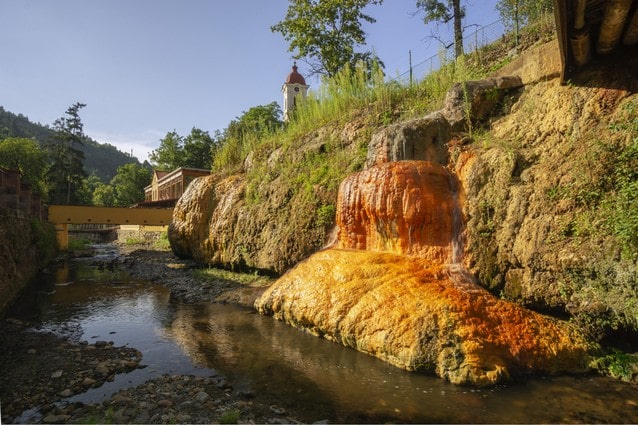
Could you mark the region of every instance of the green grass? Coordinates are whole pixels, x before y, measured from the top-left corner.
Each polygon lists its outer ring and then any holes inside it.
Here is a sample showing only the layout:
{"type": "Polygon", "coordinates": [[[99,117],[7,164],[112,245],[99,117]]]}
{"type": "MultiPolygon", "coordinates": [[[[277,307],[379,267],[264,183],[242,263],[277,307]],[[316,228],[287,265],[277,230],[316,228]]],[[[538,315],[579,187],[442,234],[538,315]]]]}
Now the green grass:
{"type": "Polygon", "coordinates": [[[146,244],[146,240],[143,239],[143,238],[128,237],[125,241],[125,245],[129,246],[142,245],[146,244]]]}
{"type": "Polygon", "coordinates": [[[81,250],[86,249],[88,245],[89,245],[93,242],[89,240],[82,238],[69,238],[68,243],[68,250],[70,251],[81,250]]]}
{"type": "Polygon", "coordinates": [[[236,424],[238,421],[240,417],[240,412],[236,409],[231,409],[222,413],[222,414],[219,419],[221,425],[222,424],[236,424]]]}
{"type": "Polygon", "coordinates": [[[591,367],[601,373],[608,376],[625,381],[632,382],[634,370],[638,368],[638,354],[629,354],[613,348],[609,353],[603,356],[595,358],[591,363],[591,367]]]}
{"type": "Polygon", "coordinates": [[[235,282],[245,286],[267,286],[274,282],[274,279],[254,273],[242,273],[216,268],[208,268],[206,269],[198,269],[193,272],[195,276],[201,279],[213,280],[227,280],[235,282]]]}
{"type": "Polygon", "coordinates": [[[157,240],[153,242],[153,247],[158,250],[170,250],[170,243],[168,237],[167,231],[164,231],[157,240]]]}

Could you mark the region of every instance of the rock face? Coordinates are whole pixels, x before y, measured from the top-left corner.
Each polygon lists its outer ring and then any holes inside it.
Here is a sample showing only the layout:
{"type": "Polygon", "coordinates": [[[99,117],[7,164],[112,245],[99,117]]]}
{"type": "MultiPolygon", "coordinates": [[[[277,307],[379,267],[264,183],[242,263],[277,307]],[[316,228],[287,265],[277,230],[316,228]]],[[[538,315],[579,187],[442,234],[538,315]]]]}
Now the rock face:
{"type": "Polygon", "coordinates": [[[167,233],[174,253],[184,259],[193,259],[201,263],[237,269],[256,269],[274,274],[281,274],[324,245],[333,226],[337,187],[343,177],[361,166],[359,139],[365,132],[354,122],[342,129],[325,128],[307,136],[293,148],[283,146],[273,151],[254,151],[246,159],[241,170],[233,175],[216,174],[194,180],[175,206],[172,222],[167,233]],[[315,175],[300,176],[294,165],[303,161],[317,163],[308,169],[315,175]],[[332,172],[343,173],[332,176],[325,176],[326,162],[342,161],[332,172]],[[250,179],[251,174],[259,177],[250,179]]]}
{"type": "Polygon", "coordinates": [[[376,164],[404,160],[422,160],[444,164],[448,162],[448,156],[447,143],[452,135],[450,125],[441,112],[435,112],[426,117],[388,126],[376,132],[372,137],[369,145],[366,166],[370,167],[376,164]]]}
{"type": "Polygon", "coordinates": [[[17,217],[10,212],[0,211],[0,317],[8,305],[36,274],[39,269],[45,266],[52,259],[55,252],[55,231],[50,224],[17,217]]]}
{"type": "Polygon", "coordinates": [[[491,384],[507,379],[512,374],[533,372],[583,371],[586,367],[588,348],[583,338],[569,325],[524,309],[512,303],[498,299],[479,287],[459,265],[447,266],[456,229],[452,218],[456,207],[453,180],[444,168],[428,162],[405,161],[376,166],[346,180],[342,185],[337,211],[340,228],[338,246],[359,248],[355,250],[333,248],[317,253],[280,278],[256,303],[257,309],[312,333],[357,349],[409,370],[434,372],[454,383],[491,384]]]}
{"type": "Polygon", "coordinates": [[[337,205],[338,246],[342,248],[396,253],[421,257],[441,263],[453,263],[454,243],[458,239],[462,224],[457,198],[458,186],[455,179],[444,167],[425,161],[402,161],[388,163],[370,168],[365,172],[352,175],[345,179],[340,187],[337,205]]]}

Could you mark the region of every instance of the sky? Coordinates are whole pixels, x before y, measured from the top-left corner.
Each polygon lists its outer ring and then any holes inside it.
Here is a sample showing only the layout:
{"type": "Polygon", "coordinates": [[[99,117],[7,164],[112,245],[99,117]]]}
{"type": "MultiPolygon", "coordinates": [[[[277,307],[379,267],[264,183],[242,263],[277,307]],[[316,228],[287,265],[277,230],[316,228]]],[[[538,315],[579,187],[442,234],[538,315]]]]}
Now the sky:
{"type": "MultiPolygon", "coordinates": [[[[276,101],[282,103],[281,87],[292,66],[292,54],[281,34],[271,32],[270,27],[285,18],[289,1],[283,0],[0,0],[0,53],[0,106],[13,113],[25,115],[32,121],[50,125],[77,101],[88,105],[80,111],[85,134],[101,143],[110,143],[144,161],[169,131],[185,136],[195,127],[214,133],[227,127],[230,122],[252,107],[276,101]]],[[[414,65],[438,53],[439,43],[427,35],[438,30],[441,38],[452,41],[450,29],[445,26],[425,26],[420,15],[416,15],[416,0],[385,0],[381,6],[369,6],[365,11],[378,21],[364,26],[367,34],[367,49],[373,50],[385,64],[386,75],[396,76],[409,70],[409,51],[414,65]]],[[[497,0],[466,0],[468,32],[499,19],[495,6],[497,0]]],[[[306,77],[311,90],[321,83],[316,77],[306,77]]],[[[299,73],[307,75],[303,62],[299,62],[299,73]]]]}

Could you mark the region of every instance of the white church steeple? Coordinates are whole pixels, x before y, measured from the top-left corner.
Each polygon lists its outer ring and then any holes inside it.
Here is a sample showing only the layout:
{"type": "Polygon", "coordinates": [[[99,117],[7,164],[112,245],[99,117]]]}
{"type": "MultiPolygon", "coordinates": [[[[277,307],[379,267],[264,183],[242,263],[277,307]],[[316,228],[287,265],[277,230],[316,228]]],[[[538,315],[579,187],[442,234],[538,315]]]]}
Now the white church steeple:
{"type": "Polygon", "coordinates": [[[296,97],[301,95],[302,99],[306,97],[309,86],[307,85],[303,76],[298,73],[296,63],[295,61],[292,68],[292,72],[288,76],[282,87],[282,92],[284,99],[283,107],[284,121],[288,123],[291,114],[296,104],[296,97]]]}

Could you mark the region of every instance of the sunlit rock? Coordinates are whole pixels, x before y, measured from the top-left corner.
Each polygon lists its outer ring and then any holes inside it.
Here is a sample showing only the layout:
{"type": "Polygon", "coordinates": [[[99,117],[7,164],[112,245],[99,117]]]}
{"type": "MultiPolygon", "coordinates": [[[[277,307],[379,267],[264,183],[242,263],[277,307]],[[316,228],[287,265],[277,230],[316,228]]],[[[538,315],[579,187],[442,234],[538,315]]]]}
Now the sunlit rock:
{"type": "Polygon", "coordinates": [[[345,179],[340,188],[337,210],[338,240],[334,248],[317,253],[285,274],[258,299],[255,306],[263,314],[271,315],[294,326],[377,357],[406,370],[432,372],[454,383],[484,385],[500,382],[515,374],[538,372],[582,371],[586,369],[588,347],[584,339],[571,325],[536,313],[494,296],[476,284],[473,278],[462,266],[463,224],[456,178],[441,166],[426,161],[401,161],[377,165],[345,179]]]}
{"type": "Polygon", "coordinates": [[[340,187],[337,205],[338,246],[342,248],[391,252],[422,257],[441,263],[453,262],[453,245],[462,230],[462,224],[457,199],[458,186],[454,177],[443,166],[423,161],[401,161],[382,164],[350,176],[343,181],[340,187]]]}
{"type": "Polygon", "coordinates": [[[514,375],[536,372],[550,373],[585,370],[587,362],[587,345],[569,324],[547,317],[494,297],[477,285],[462,271],[451,271],[447,266],[433,266],[429,260],[395,254],[337,249],[330,249],[318,253],[298,265],[281,278],[257,301],[256,306],[261,313],[271,315],[296,327],[380,358],[406,370],[432,372],[456,384],[488,385],[503,381],[514,375]]]}
{"type": "Polygon", "coordinates": [[[169,230],[169,238],[173,252],[178,256],[184,258],[191,258],[204,263],[230,263],[235,255],[233,248],[224,242],[234,233],[234,220],[228,220],[237,214],[238,206],[242,201],[245,183],[240,176],[232,176],[221,180],[212,175],[207,177],[195,179],[180,199],[173,211],[173,217],[169,230]]]}
{"type": "Polygon", "coordinates": [[[408,160],[421,160],[444,164],[448,162],[448,156],[447,143],[450,138],[451,127],[441,112],[435,112],[424,117],[391,125],[383,128],[373,135],[368,146],[368,151],[365,165],[369,167],[386,162],[408,160]]]}

